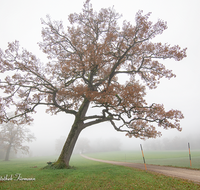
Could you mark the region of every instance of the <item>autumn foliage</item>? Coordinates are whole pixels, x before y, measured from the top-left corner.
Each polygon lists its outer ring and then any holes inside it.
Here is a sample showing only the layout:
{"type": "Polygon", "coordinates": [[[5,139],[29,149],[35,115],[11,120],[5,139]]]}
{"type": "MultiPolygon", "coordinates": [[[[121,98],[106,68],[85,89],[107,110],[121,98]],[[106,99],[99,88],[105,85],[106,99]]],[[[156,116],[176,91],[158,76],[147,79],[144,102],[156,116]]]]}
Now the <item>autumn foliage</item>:
{"type": "MultiPolygon", "coordinates": [[[[155,89],[162,77],[169,78],[175,77],[171,70],[166,69],[164,65],[158,60],[169,59],[173,59],[179,61],[186,57],[186,49],[181,49],[178,45],[174,46],[170,46],[169,44],[155,43],[151,41],[156,35],[162,34],[167,27],[166,22],[159,20],[155,23],[149,21],[150,12],[145,15],[141,10],[136,13],[134,25],[125,20],[120,28],[117,21],[122,17],[112,8],[102,9],[98,12],[93,11],[90,1],[86,0],[83,10],[80,14],[75,13],[69,15],[69,20],[71,25],[64,29],[63,23],[59,21],[52,21],[48,15],[46,20],[42,20],[43,27],[42,32],[43,41],[39,43],[40,48],[48,56],[49,62],[44,64],[31,53],[24,49],[21,49],[18,42],[9,43],[8,48],[5,52],[0,51],[0,72],[9,74],[5,79],[0,81],[0,87],[5,95],[1,97],[0,102],[1,109],[0,118],[1,122],[6,122],[11,119],[17,122],[27,123],[32,121],[30,114],[34,111],[37,106],[43,105],[47,105],[47,112],[55,114],[59,112],[63,112],[75,115],[75,122],[77,129],[81,130],[89,126],[107,121],[118,131],[125,132],[129,137],[150,138],[154,138],[162,134],[156,129],[156,125],[165,129],[174,128],[181,130],[180,121],[183,117],[182,113],[177,110],[173,110],[165,111],[163,105],[153,103],[149,105],[145,102],[146,88],[155,89]],[[96,109],[101,110],[101,114],[87,115],[87,109],[96,109]],[[15,116],[12,118],[8,118],[6,113],[10,109],[15,109],[15,116]],[[127,74],[127,79],[126,83],[120,82],[120,78],[127,74]]],[[[71,147],[69,137],[77,132],[75,132],[68,136],[68,145],[71,147]]]]}

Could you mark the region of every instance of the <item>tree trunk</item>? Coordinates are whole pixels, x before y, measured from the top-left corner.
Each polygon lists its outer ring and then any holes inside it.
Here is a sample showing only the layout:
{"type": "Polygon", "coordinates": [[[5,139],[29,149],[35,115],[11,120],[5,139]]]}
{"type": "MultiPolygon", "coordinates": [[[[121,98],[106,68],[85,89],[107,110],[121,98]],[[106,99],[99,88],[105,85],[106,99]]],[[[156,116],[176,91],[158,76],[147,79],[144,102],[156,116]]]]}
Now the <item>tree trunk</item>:
{"type": "Polygon", "coordinates": [[[9,161],[9,157],[11,148],[11,144],[9,144],[7,149],[6,152],[5,161],[9,161]]]}
{"type": "Polygon", "coordinates": [[[73,124],[69,134],[65,143],[62,150],[60,155],[57,161],[54,165],[55,166],[57,167],[55,168],[68,168],[70,167],[69,164],[70,159],[75,145],[79,135],[82,130],[82,128],[81,124],[74,122],[74,124],[73,124]]]}
{"type": "Polygon", "coordinates": [[[65,168],[70,168],[69,164],[72,153],[78,138],[81,132],[84,128],[84,124],[82,119],[83,119],[88,109],[89,103],[89,101],[88,100],[84,100],[78,112],[75,117],[75,120],[71,128],[70,132],[64,145],[60,155],[58,159],[53,165],[53,167],[60,169],[65,168]]]}

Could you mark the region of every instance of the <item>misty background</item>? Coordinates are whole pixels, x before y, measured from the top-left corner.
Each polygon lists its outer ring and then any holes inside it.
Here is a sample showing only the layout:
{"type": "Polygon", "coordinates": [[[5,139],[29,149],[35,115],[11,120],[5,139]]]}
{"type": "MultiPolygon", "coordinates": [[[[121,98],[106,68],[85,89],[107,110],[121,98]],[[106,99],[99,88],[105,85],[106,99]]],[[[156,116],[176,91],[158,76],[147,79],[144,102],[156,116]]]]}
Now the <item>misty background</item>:
{"type": "MultiPolygon", "coordinates": [[[[145,141],[134,138],[129,138],[123,133],[115,131],[113,127],[108,122],[106,123],[95,125],[83,130],[77,143],[75,152],[98,151],[135,150],[140,150],[140,144],[143,144],[144,150],[186,150],[189,141],[192,149],[200,149],[200,131],[199,112],[200,103],[199,99],[200,95],[200,76],[199,72],[200,68],[199,58],[200,48],[200,30],[199,23],[200,13],[198,0],[170,0],[166,1],[158,0],[143,0],[139,1],[133,0],[113,1],[115,0],[104,0],[98,1],[92,0],[93,9],[97,11],[101,8],[105,8],[114,6],[115,10],[123,15],[120,25],[124,19],[134,24],[135,15],[138,10],[143,10],[145,14],[152,12],[150,20],[155,22],[159,19],[167,21],[168,28],[163,34],[156,37],[153,41],[156,42],[168,43],[172,45],[178,44],[182,48],[188,47],[187,56],[188,57],[179,62],[172,60],[167,60],[163,61],[168,69],[173,70],[177,77],[170,80],[166,79],[162,79],[156,90],[147,90],[147,94],[146,98],[148,103],[157,103],[164,104],[166,110],[173,109],[181,110],[185,118],[181,121],[182,133],[174,129],[166,130],[160,129],[163,135],[159,138],[155,139],[149,139],[145,141]]],[[[21,46],[30,51],[43,61],[47,61],[46,57],[39,49],[37,42],[41,41],[41,31],[42,27],[40,18],[44,19],[48,13],[53,20],[62,20],[67,27],[68,23],[68,14],[76,12],[81,12],[84,0],[76,0],[72,1],[66,0],[0,0],[0,48],[5,50],[7,47],[7,43],[15,40],[19,40],[21,46]]],[[[30,148],[30,152],[29,156],[40,156],[59,155],[59,154],[73,122],[74,117],[63,113],[52,116],[45,113],[45,107],[39,107],[35,115],[33,124],[29,127],[31,131],[37,139],[33,142],[28,144],[30,148]]],[[[125,77],[120,79],[124,81],[125,77]]]]}

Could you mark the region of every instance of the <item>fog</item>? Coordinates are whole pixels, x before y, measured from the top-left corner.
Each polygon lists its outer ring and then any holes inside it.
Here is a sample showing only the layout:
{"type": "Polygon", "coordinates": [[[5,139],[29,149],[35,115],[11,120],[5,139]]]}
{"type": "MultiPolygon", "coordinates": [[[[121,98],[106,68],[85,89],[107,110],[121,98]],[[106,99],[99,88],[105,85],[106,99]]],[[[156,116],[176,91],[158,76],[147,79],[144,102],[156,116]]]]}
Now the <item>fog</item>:
{"type": "MultiPolygon", "coordinates": [[[[170,0],[166,1],[154,0],[129,1],[131,0],[118,1],[108,0],[92,1],[94,10],[104,7],[114,7],[116,11],[123,14],[123,18],[134,23],[135,14],[139,9],[144,10],[144,13],[152,12],[150,20],[155,21],[159,18],[168,22],[168,29],[161,35],[156,37],[154,41],[172,44],[173,45],[178,44],[183,48],[187,47],[187,57],[179,62],[172,60],[168,60],[164,61],[167,68],[173,70],[177,77],[170,80],[162,79],[157,89],[149,91],[148,89],[146,98],[148,103],[159,103],[164,104],[166,110],[173,109],[177,109],[182,111],[185,118],[181,121],[182,133],[174,129],[167,130],[159,129],[162,133],[162,137],[155,139],[142,140],[133,138],[129,138],[123,133],[115,131],[109,122],[92,126],[82,131],[79,141],[85,142],[86,146],[82,151],[97,151],[132,150],[140,150],[140,144],[143,144],[143,149],[154,150],[163,150],[186,149],[189,141],[191,145],[191,149],[200,149],[200,132],[199,111],[200,103],[199,99],[200,95],[200,77],[199,73],[200,67],[199,59],[200,43],[200,34],[199,20],[200,16],[198,0],[170,0]]],[[[6,1],[0,1],[0,22],[1,26],[0,35],[0,48],[5,49],[8,42],[19,40],[21,45],[35,54],[42,60],[47,60],[39,49],[37,42],[41,41],[41,26],[40,18],[44,18],[49,13],[53,20],[63,20],[65,25],[68,25],[67,16],[71,13],[75,12],[80,13],[84,1],[80,0],[68,1],[70,0],[36,0],[32,1],[20,0],[8,0],[6,1]]],[[[59,155],[60,150],[56,150],[56,142],[60,139],[66,139],[74,119],[72,116],[60,113],[54,117],[45,113],[45,107],[39,107],[34,117],[34,121],[30,129],[35,135],[37,140],[28,144],[30,147],[30,156],[40,156],[59,155]]],[[[77,148],[75,152],[79,152],[81,148],[77,148]]]]}
{"type": "MultiPolygon", "coordinates": [[[[200,149],[200,144],[199,131],[190,131],[183,127],[184,121],[183,119],[182,123],[183,131],[179,133],[176,129],[166,130],[161,129],[162,133],[162,137],[154,139],[141,140],[134,138],[129,138],[123,133],[115,131],[114,129],[108,122],[106,123],[95,125],[83,130],[81,133],[75,148],[74,153],[89,153],[93,152],[116,151],[140,151],[140,144],[142,144],[144,150],[148,150],[152,151],[157,150],[188,150],[188,141],[191,146],[191,150],[195,150],[200,149]]],[[[73,122],[73,117],[67,116],[64,114],[59,114],[55,116],[44,115],[42,121],[39,116],[35,120],[34,125],[30,127],[32,132],[34,131],[35,136],[37,137],[37,142],[29,143],[31,152],[31,156],[47,156],[54,155],[59,156],[60,153],[69,132],[71,125],[73,122]],[[54,117],[58,118],[55,121],[54,117]]],[[[42,110],[38,111],[38,115],[42,114],[42,110]]]]}

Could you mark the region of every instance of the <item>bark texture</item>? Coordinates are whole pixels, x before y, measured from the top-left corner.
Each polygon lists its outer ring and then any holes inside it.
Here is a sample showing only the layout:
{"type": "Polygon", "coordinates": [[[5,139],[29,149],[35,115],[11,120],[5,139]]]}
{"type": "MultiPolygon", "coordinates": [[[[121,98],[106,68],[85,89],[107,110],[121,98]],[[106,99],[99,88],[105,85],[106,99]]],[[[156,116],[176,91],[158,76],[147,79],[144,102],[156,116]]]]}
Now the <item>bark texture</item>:
{"type": "Polygon", "coordinates": [[[69,162],[72,154],[73,152],[74,147],[79,136],[82,130],[85,128],[84,125],[83,119],[85,116],[89,106],[89,101],[86,99],[85,99],[80,107],[79,111],[76,115],[75,120],[71,128],[70,132],[64,145],[60,155],[56,163],[54,163],[53,167],[55,167],[59,169],[66,168],[70,168],[69,162]]]}

